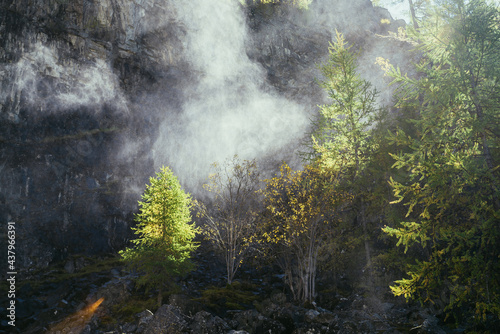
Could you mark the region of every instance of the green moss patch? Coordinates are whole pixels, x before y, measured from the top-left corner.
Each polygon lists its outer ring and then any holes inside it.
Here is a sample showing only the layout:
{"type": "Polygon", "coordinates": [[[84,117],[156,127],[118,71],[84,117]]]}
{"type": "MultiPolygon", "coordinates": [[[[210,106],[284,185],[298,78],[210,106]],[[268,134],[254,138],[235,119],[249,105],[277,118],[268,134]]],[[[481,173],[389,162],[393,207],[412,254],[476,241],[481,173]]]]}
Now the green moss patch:
{"type": "Polygon", "coordinates": [[[254,301],[258,300],[257,288],[254,284],[236,281],[223,287],[210,287],[202,292],[202,297],[194,299],[208,307],[218,311],[226,309],[241,310],[251,307],[254,301]]]}
{"type": "Polygon", "coordinates": [[[108,272],[114,268],[123,266],[123,264],[118,256],[112,256],[101,258],[96,258],[80,256],[74,256],[66,260],[50,266],[49,270],[43,269],[36,271],[26,278],[22,280],[19,287],[21,287],[26,284],[30,284],[35,290],[44,285],[52,283],[58,283],[75,279],[83,278],[94,274],[108,272]],[[72,274],[65,269],[65,264],[69,261],[77,262],[79,260],[83,264],[82,268],[75,270],[72,274]]]}
{"type": "Polygon", "coordinates": [[[154,313],[157,309],[157,300],[156,296],[152,297],[147,297],[134,295],[122,303],[111,306],[111,314],[106,315],[105,317],[101,319],[101,323],[107,323],[111,324],[116,322],[119,320],[125,322],[132,322],[136,320],[135,316],[140,313],[146,310],[149,310],[154,313]]]}

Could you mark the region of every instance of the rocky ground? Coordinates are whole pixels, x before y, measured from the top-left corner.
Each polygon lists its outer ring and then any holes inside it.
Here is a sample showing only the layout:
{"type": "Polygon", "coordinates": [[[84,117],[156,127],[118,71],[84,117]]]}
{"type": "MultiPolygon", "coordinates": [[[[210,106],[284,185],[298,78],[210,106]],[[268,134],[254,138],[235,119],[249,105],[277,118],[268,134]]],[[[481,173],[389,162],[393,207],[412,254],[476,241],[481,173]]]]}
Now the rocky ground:
{"type": "Polygon", "coordinates": [[[236,280],[231,286],[226,287],[222,266],[214,260],[213,254],[201,251],[197,256],[197,269],[184,278],[177,280],[177,287],[172,290],[161,307],[156,307],[156,294],[136,287],[134,281],[136,274],[128,272],[115,257],[97,259],[93,258],[74,257],[46,271],[32,274],[19,283],[16,311],[16,327],[9,327],[3,318],[0,333],[172,333],[219,333],[223,334],[266,333],[435,333],[458,333],[464,331],[447,329],[431,310],[408,305],[398,300],[382,301],[373,297],[365,289],[355,288],[348,291],[321,291],[314,305],[300,306],[292,302],[280,275],[273,272],[272,267],[252,268],[243,268],[236,280]]]}

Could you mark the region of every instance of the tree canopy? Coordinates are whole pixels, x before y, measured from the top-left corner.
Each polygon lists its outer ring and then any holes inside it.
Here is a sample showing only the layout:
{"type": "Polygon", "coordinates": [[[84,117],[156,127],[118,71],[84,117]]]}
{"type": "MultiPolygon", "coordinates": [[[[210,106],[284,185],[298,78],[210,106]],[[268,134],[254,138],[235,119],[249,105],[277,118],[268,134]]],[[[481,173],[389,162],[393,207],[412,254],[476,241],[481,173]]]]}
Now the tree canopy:
{"type": "Polygon", "coordinates": [[[350,198],[347,194],[337,190],[335,186],[339,173],[332,172],[328,173],[312,165],[307,165],[304,170],[294,171],[284,162],[280,168],[280,172],[273,178],[266,180],[266,187],[263,191],[266,215],[259,227],[259,239],[264,244],[268,255],[274,257],[284,272],[286,281],[296,300],[303,302],[312,302],[315,297],[315,281],[318,264],[318,255],[320,248],[331,241],[331,237],[340,218],[336,210],[350,198]]]}

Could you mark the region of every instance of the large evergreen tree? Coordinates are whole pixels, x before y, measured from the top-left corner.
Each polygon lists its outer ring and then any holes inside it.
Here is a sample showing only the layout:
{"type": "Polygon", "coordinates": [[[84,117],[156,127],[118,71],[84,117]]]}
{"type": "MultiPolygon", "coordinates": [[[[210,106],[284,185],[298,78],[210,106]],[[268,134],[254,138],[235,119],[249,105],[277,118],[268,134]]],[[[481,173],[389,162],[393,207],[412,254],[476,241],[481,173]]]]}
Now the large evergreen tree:
{"type": "Polygon", "coordinates": [[[390,73],[399,85],[398,99],[401,107],[417,109],[419,116],[414,122],[417,132],[417,136],[409,136],[400,130],[392,137],[395,143],[409,148],[407,152],[393,155],[396,161],[394,167],[406,170],[409,176],[405,182],[391,182],[398,201],[408,204],[407,220],[398,227],[386,227],[385,232],[396,237],[406,249],[413,246],[422,248],[424,258],[410,267],[409,277],[398,281],[392,288],[395,294],[424,301],[444,301],[450,313],[475,310],[478,319],[484,319],[488,314],[500,317],[500,203],[499,163],[500,71],[500,14],[498,9],[480,0],[470,1],[454,0],[445,2],[428,20],[423,22],[415,37],[423,56],[417,67],[419,78],[410,78],[393,67],[390,73]]]}
{"type": "Polygon", "coordinates": [[[312,160],[317,160],[324,169],[339,169],[339,174],[342,184],[355,197],[352,202],[356,220],[362,227],[366,259],[366,265],[370,274],[372,273],[371,262],[371,256],[366,209],[366,199],[370,190],[365,181],[366,177],[366,168],[376,148],[376,144],[372,137],[372,120],[378,113],[376,102],[377,91],[372,87],[371,83],[361,77],[357,69],[357,53],[353,52],[342,34],[337,32],[336,41],[330,44],[328,61],[319,68],[324,78],[318,83],[327,93],[331,103],[319,107],[319,115],[312,138],[313,148],[312,160]]]}
{"type": "Polygon", "coordinates": [[[176,275],[180,275],[186,273],[192,269],[193,265],[190,259],[191,254],[197,247],[193,240],[197,230],[190,224],[191,218],[190,212],[191,202],[190,196],[183,191],[177,179],[169,168],[163,167],[156,177],[151,177],[140,202],[140,211],[136,217],[137,225],[134,229],[138,239],[132,240],[134,247],[128,248],[120,253],[129,266],[144,274],[138,279],[138,284],[158,290],[158,307],[162,302],[162,292],[172,284],[172,278],[176,275]]]}

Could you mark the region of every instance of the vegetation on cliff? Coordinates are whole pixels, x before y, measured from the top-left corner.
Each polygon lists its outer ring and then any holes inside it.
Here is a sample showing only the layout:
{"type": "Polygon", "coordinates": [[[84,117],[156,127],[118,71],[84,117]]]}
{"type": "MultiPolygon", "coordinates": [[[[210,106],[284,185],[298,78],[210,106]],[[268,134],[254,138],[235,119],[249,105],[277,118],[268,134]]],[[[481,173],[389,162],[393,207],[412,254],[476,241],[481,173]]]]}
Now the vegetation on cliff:
{"type": "MultiPolygon", "coordinates": [[[[385,39],[401,39],[401,44],[413,46],[417,61],[407,74],[387,60],[379,57],[378,62],[396,87],[393,109],[385,110],[377,106],[377,92],[369,81],[364,79],[358,56],[359,44],[351,43],[338,31],[328,50],[327,59],[318,69],[317,87],[327,101],[317,108],[300,167],[274,161],[261,170],[256,167],[259,160],[240,160],[237,156],[222,163],[216,162],[204,188],[209,193],[193,202],[169,168],[162,168],[146,187],[136,216],[135,239],[121,253],[129,271],[116,270],[113,292],[122,297],[113,309],[131,324],[142,308],[151,308],[155,298],[160,312],[157,321],[163,321],[161,314],[180,315],[172,298],[168,306],[162,305],[164,296],[181,291],[190,296],[177,298],[197,312],[199,319],[214,317],[201,312],[207,310],[232,319],[231,328],[273,317],[268,326],[250,327],[255,332],[285,323],[289,332],[305,322],[347,328],[329,310],[351,308],[363,313],[370,297],[381,307],[381,301],[407,300],[409,305],[423,305],[448,326],[479,332],[493,331],[500,322],[500,139],[500,10],[486,0],[443,0],[438,7],[422,6],[412,25],[385,39]],[[139,298],[132,296],[132,279],[136,279],[139,298]],[[219,276],[207,277],[212,267],[220,267],[219,276]],[[198,253],[197,233],[205,237],[198,253]],[[194,255],[202,269],[194,270],[194,255]],[[191,224],[191,210],[199,213],[191,224]],[[261,181],[261,174],[274,175],[261,181]],[[251,307],[255,313],[242,311],[251,307]]],[[[115,126],[102,125],[72,133],[41,137],[44,144],[73,142],[82,159],[92,150],[90,138],[117,132],[115,126]]],[[[100,273],[102,264],[77,269],[76,259],[52,273],[51,281],[23,286],[25,290],[54,285],[69,278],[74,280],[100,273]]],[[[248,87],[238,78],[228,82],[225,88],[239,85],[234,100],[224,100],[223,106],[235,104],[245,89],[253,91],[252,99],[265,91],[248,87]]],[[[245,1],[248,6],[274,7],[278,4],[306,8],[309,1],[245,1]]],[[[93,174],[90,178],[76,177],[92,194],[104,189],[93,174]]],[[[57,199],[69,209],[72,205],[70,188],[66,186],[57,199]]],[[[296,53],[292,55],[291,44],[280,49],[300,67],[306,62],[296,53]]],[[[25,186],[19,188],[28,196],[36,187],[26,171],[25,186]]],[[[36,166],[51,166],[52,156],[40,154],[36,166]]],[[[273,128],[287,129],[289,119],[274,118],[273,128]]],[[[205,159],[193,153],[189,160],[177,159],[180,165],[205,159]]],[[[390,312],[392,305],[385,305],[384,312],[370,318],[373,323],[390,312]]],[[[108,310],[116,294],[109,291],[104,301],[108,310]]],[[[239,108],[261,123],[268,119],[255,117],[253,109],[239,108]]],[[[257,135],[243,126],[238,129],[245,138],[257,135]]],[[[218,120],[205,127],[210,135],[221,132],[213,127],[218,120]]],[[[274,48],[267,57],[254,56],[257,61],[270,62],[274,48]]],[[[258,104],[257,108],[265,110],[275,108],[275,104],[258,104]]],[[[64,215],[65,226],[69,230],[76,224],[64,215]]],[[[82,289],[72,301],[83,299],[87,292],[82,289]]],[[[61,183],[68,184],[68,174],[60,173],[61,183]]],[[[108,323],[117,326],[112,314],[106,314],[108,323]]],[[[236,128],[230,119],[221,129],[236,128]]],[[[77,212],[83,214],[96,209],[89,206],[77,212]]],[[[215,99],[221,91],[212,91],[212,82],[208,86],[215,99]]],[[[275,79],[271,66],[267,80],[275,79]]],[[[101,177],[109,188],[108,174],[101,177]]],[[[92,145],[99,148],[101,141],[94,140],[92,145]]],[[[219,82],[229,78],[222,76],[213,80],[219,82]]],[[[267,150],[259,146],[254,152],[267,150]]],[[[262,23],[255,18],[255,27],[262,23]]]]}

